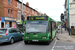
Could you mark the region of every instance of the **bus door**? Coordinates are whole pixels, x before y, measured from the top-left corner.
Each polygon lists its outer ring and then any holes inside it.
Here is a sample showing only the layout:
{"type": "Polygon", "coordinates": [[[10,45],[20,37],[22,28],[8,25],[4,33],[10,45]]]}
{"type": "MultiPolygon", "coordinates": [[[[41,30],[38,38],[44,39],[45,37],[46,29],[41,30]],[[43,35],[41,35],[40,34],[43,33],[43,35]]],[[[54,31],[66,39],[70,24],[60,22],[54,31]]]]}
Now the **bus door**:
{"type": "Polygon", "coordinates": [[[52,38],[52,21],[50,21],[51,27],[51,40],[52,38]]]}

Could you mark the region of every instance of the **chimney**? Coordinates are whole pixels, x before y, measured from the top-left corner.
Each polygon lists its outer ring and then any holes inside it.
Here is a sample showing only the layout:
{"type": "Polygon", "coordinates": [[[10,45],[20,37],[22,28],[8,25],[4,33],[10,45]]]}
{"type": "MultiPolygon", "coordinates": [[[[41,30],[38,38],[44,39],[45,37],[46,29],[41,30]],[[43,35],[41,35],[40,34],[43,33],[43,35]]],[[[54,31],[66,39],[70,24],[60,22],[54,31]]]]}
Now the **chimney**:
{"type": "Polygon", "coordinates": [[[46,16],[46,13],[43,14],[46,16]]]}
{"type": "Polygon", "coordinates": [[[27,1],[26,5],[29,6],[29,3],[27,1]]]}

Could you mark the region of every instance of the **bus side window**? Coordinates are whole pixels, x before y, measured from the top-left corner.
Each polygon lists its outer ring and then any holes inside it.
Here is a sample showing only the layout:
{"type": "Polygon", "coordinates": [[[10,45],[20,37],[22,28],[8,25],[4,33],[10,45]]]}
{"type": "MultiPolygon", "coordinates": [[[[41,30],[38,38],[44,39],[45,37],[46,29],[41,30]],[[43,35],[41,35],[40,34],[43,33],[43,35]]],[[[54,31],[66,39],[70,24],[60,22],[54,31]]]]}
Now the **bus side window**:
{"type": "Polygon", "coordinates": [[[54,27],[56,30],[56,23],[54,23],[54,27]]]}
{"type": "Polygon", "coordinates": [[[55,31],[55,22],[53,23],[54,25],[54,27],[53,27],[55,31]]]}
{"type": "Polygon", "coordinates": [[[52,31],[55,29],[53,28],[54,26],[52,21],[52,31]]]}
{"type": "Polygon", "coordinates": [[[55,24],[56,23],[52,22],[52,31],[55,30],[55,24]]]}
{"type": "Polygon", "coordinates": [[[48,30],[50,33],[51,29],[50,20],[48,26],[48,30]]]}

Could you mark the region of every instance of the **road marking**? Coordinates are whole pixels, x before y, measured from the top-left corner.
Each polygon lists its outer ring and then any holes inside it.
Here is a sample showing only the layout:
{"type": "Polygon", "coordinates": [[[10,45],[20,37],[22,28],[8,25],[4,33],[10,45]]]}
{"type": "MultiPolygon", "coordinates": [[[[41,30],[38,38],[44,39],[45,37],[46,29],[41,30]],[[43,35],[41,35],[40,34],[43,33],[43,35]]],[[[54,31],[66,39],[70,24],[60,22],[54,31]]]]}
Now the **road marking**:
{"type": "Polygon", "coordinates": [[[14,48],[18,48],[22,43],[21,43],[16,47],[14,48]]]}
{"type": "Polygon", "coordinates": [[[52,48],[52,50],[54,50],[54,48],[56,44],[57,40],[56,40],[52,48]]]}

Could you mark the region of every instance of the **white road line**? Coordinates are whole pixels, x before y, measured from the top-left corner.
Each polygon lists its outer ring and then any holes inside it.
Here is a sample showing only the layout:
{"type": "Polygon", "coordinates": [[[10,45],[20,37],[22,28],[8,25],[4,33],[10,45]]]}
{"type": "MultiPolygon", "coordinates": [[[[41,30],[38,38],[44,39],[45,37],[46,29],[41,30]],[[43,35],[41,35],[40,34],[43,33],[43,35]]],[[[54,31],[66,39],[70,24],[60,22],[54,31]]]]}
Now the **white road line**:
{"type": "Polygon", "coordinates": [[[18,48],[22,43],[21,43],[16,47],[14,48],[18,48]]]}
{"type": "Polygon", "coordinates": [[[56,44],[57,40],[56,40],[52,48],[52,50],[54,50],[54,48],[56,44]]]}

